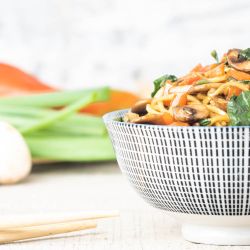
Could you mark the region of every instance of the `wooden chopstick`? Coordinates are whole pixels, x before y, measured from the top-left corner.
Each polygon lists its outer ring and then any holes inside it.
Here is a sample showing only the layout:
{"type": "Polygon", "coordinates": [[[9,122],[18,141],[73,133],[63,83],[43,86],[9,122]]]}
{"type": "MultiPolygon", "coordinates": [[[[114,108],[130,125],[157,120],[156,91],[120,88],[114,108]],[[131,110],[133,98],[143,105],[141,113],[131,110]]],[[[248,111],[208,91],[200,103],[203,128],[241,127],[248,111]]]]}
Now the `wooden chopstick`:
{"type": "Polygon", "coordinates": [[[55,224],[51,224],[35,226],[30,227],[18,228],[3,230],[0,233],[0,244],[3,244],[10,243],[15,241],[31,239],[41,237],[48,236],[65,233],[89,229],[96,228],[97,224],[94,222],[84,221],[71,221],[73,222],[68,222],[55,224]]]}
{"type": "Polygon", "coordinates": [[[0,233],[8,229],[19,228],[29,227],[43,225],[62,223],[77,221],[89,220],[105,218],[115,217],[119,215],[119,211],[104,211],[88,212],[84,211],[86,212],[63,213],[58,213],[54,214],[52,213],[44,215],[44,214],[29,215],[15,216],[11,216],[11,218],[0,218],[0,233]]]}

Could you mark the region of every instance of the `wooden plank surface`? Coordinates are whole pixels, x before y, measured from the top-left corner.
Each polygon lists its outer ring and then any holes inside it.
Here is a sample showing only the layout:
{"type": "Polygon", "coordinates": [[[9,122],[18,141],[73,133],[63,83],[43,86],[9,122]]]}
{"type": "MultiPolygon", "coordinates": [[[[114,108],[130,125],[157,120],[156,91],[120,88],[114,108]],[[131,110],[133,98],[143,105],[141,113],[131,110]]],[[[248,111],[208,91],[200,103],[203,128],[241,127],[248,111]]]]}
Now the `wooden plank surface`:
{"type": "Polygon", "coordinates": [[[121,174],[116,164],[59,164],[36,167],[26,182],[13,186],[0,186],[0,193],[1,200],[0,205],[0,222],[2,217],[11,216],[11,214],[32,213],[45,213],[48,211],[69,211],[88,210],[119,209],[121,213],[120,218],[102,221],[97,228],[98,229],[64,235],[0,246],[0,250],[14,250],[18,249],[23,250],[66,250],[70,249],[77,250],[83,249],[88,250],[129,250],[188,249],[200,249],[204,250],[209,249],[213,250],[222,249],[250,249],[250,247],[220,247],[195,244],[184,241],[181,237],[179,224],[165,213],[149,206],[134,191],[126,180],[121,174]]]}

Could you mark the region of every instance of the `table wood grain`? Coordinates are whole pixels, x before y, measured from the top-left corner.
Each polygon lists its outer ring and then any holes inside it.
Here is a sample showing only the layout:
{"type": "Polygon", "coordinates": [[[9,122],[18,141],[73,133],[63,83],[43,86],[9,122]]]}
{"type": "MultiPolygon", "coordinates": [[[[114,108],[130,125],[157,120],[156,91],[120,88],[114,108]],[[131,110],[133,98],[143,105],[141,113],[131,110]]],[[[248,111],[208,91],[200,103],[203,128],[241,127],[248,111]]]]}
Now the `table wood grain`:
{"type": "Polygon", "coordinates": [[[112,163],[106,164],[60,164],[42,165],[35,167],[30,177],[24,182],[20,184],[12,186],[0,186],[0,195],[1,199],[0,206],[1,216],[10,216],[14,214],[41,213],[60,211],[72,211],[116,209],[120,210],[121,215],[120,218],[104,220],[100,222],[97,229],[83,232],[74,233],[0,246],[0,250],[14,250],[18,249],[23,250],[66,250],[70,249],[77,250],[83,249],[88,250],[127,250],[194,249],[209,249],[213,250],[222,249],[250,249],[250,247],[220,247],[195,244],[184,241],[181,237],[179,224],[164,212],[151,207],[145,203],[131,187],[125,178],[120,172],[116,164],[112,163]]]}

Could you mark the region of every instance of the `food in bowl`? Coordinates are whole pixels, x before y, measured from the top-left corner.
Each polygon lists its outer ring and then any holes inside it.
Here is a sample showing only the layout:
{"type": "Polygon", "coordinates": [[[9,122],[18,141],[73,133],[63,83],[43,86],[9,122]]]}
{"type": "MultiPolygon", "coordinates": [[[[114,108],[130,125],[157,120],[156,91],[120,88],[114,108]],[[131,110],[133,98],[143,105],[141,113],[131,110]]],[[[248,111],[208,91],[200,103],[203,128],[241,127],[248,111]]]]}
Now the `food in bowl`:
{"type": "Polygon", "coordinates": [[[182,77],[177,77],[173,75],[164,75],[154,81],[154,90],[150,98],[141,100],[135,103],[131,110],[124,115],[123,120],[127,122],[139,124],[171,125],[172,126],[226,126],[230,125],[239,126],[243,126],[250,125],[250,48],[246,49],[231,49],[219,60],[216,50],[210,54],[216,59],[216,63],[205,66],[199,64],[192,69],[189,73],[182,77]]]}
{"type": "MultiPolygon", "coordinates": [[[[199,65],[186,76],[178,79],[171,76],[169,81],[165,75],[161,80],[155,82],[156,89],[153,93],[152,98],[136,103],[131,110],[119,110],[105,115],[104,120],[113,145],[118,163],[121,169],[140,196],[155,207],[166,210],[169,215],[177,218],[182,223],[182,234],[185,239],[192,242],[221,245],[250,245],[250,125],[250,112],[249,81],[250,77],[249,64],[249,50],[234,50],[229,51],[220,62],[204,67],[199,65]],[[189,92],[194,88],[199,88],[197,92],[189,92]],[[197,112],[190,116],[194,108],[197,112]],[[192,76],[198,77],[194,80],[190,80],[192,76]],[[208,84],[217,84],[207,88],[208,84]],[[183,109],[191,106],[191,110],[183,109]],[[185,88],[183,92],[178,90],[185,88]],[[166,99],[171,96],[170,100],[166,99]]],[[[212,54],[217,58],[216,53],[212,54]]]]}

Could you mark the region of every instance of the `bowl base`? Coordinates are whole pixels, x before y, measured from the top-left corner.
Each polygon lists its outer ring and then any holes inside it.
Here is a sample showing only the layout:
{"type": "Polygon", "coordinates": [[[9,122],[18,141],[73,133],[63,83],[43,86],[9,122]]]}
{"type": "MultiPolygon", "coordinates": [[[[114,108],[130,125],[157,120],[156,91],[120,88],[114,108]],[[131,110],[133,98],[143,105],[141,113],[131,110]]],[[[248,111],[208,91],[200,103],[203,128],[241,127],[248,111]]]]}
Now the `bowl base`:
{"type": "Polygon", "coordinates": [[[190,242],[207,244],[216,245],[250,245],[250,227],[245,226],[239,227],[224,227],[208,225],[188,224],[183,224],[182,227],[182,234],[185,240],[190,241],[190,242]]]}

